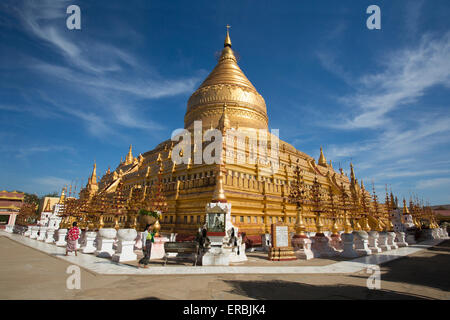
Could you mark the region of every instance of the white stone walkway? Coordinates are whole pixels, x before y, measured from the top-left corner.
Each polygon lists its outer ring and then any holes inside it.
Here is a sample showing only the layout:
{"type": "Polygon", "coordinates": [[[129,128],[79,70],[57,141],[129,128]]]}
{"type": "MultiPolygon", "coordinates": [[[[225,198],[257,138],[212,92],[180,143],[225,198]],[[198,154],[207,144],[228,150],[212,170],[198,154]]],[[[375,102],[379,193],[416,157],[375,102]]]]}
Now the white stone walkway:
{"type": "Polygon", "coordinates": [[[98,274],[107,275],[175,275],[230,274],[313,274],[324,273],[329,274],[336,273],[340,274],[345,273],[355,273],[366,269],[371,265],[377,265],[406,256],[436,245],[444,241],[446,239],[431,240],[407,247],[358,258],[352,260],[339,262],[324,266],[275,266],[233,266],[156,266],[152,266],[146,269],[136,267],[113,262],[109,259],[99,258],[91,254],[84,254],[79,251],[78,256],[65,256],[65,247],[58,247],[53,244],[49,244],[16,234],[11,234],[0,230],[0,236],[4,236],[29,247],[33,248],[65,261],[79,266],[87,270],[98,274]]]}

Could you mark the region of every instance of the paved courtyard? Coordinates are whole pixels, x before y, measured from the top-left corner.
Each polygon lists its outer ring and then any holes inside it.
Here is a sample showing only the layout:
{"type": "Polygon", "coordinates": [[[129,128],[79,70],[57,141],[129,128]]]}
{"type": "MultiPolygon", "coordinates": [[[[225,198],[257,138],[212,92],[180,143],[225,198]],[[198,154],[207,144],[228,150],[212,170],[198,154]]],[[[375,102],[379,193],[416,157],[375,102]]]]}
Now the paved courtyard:
{"type": "Polygon", "coordinates": [[[366,286],[368,275],[365,270],[347,274],[325,273],[303,274],[217,274],[193,275],[99,275],[81,267],[81,290],[68,290],[65,283],[69,275],[65,272],[71,263],[21,244],[6,237],[0,236],[0,299],[450,299],[450,280],[448,273],[450,262],[450,239],[435,246],[386,263],[381,265],[381,290],[369,290],[366,286]]]}

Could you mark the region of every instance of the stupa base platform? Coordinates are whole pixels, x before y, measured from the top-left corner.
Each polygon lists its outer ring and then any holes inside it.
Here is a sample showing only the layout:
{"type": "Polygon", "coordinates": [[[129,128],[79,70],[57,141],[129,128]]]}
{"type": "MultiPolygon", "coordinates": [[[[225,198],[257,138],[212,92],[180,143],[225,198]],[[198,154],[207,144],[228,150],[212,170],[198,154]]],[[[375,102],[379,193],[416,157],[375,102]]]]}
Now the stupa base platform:
{"type": "Polygon", "coordinates": [[[224,250],[220,247],[211,247],[202,257],[202,266],[229,266],[230,262],[230,257],[228,252],[224,250]]]}
{"type": "Polygon", "coordinates": [[[315,235],[312,239],[312,247],[311,247],[314,257],[314,258],[323,257],[333,257],[339,254],[339,252],[331,245],[330,240],[330,239],[323,234],[319,234],[321,233],[315,235]]]}
{"type": "Polygon", "coordinates": [[[314,258],[314,255],[311,249],[312,241],[306,236],[294,236],[292,240],[292,244],[294,248],[294,253],[298,260],[309,260],[314,258]]]}
{"type": "Polygon", "coordinates": [[[268,258],[270,261],[282,261],[297,260],[293,247],[288,247],[284,248],[271,248],[269,249],[268,258]]]}

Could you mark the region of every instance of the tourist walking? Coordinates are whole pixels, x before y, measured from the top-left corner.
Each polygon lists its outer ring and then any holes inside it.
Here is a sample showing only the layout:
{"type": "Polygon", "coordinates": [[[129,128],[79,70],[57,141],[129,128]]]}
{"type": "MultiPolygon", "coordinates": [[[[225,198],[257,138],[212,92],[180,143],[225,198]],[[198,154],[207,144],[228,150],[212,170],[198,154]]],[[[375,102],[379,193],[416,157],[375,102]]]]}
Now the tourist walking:
{"type": "Polygon", "coordinates": [[[152,230],[153,226],[154,225],[148,224],[147,225],[143,234],[142,235],[142,248],[144,255],[144,257],[138,261],[138,267],[139,267],[144,264],[144,268],[147,268],[148,266],[151,254],[152,244],[154,241],[154,231],[152,230]]]}
{"type": "Polygon", "coordinates": [[[68,253],[69,252],[70,252],[74,251],[76,256],[77,256],[77,242],[79,238],[80,234],[80,230],[77,226],[77,222],[73,222],[72,228],[69,229],[67,237],[66,254],[65,254],[67,257],[68,253]]]}

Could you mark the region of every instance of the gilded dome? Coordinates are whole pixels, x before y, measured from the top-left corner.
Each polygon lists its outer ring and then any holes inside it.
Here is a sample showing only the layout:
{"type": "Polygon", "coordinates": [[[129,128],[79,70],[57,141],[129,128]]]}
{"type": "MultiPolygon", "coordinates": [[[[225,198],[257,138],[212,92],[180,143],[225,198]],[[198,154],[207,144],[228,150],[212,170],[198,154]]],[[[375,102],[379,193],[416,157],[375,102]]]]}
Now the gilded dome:
{"type": "Polygon", "coordinates": [[[185,117],[185,128],[191,128],[195,120],[203,120],[203,127],[217,126],[223,111],[223,105],[227,104],[227,111],[230,121],[231,127],[246,127],[260,129],[268,129],[268,119],[265,101],[245,75],[237,64],[237,60],[231,47],[231,41],[227,30],[227,35],[223,49],[217,65],[196,91],[191,96],[188,101],[187,111],[185,117]]]}

